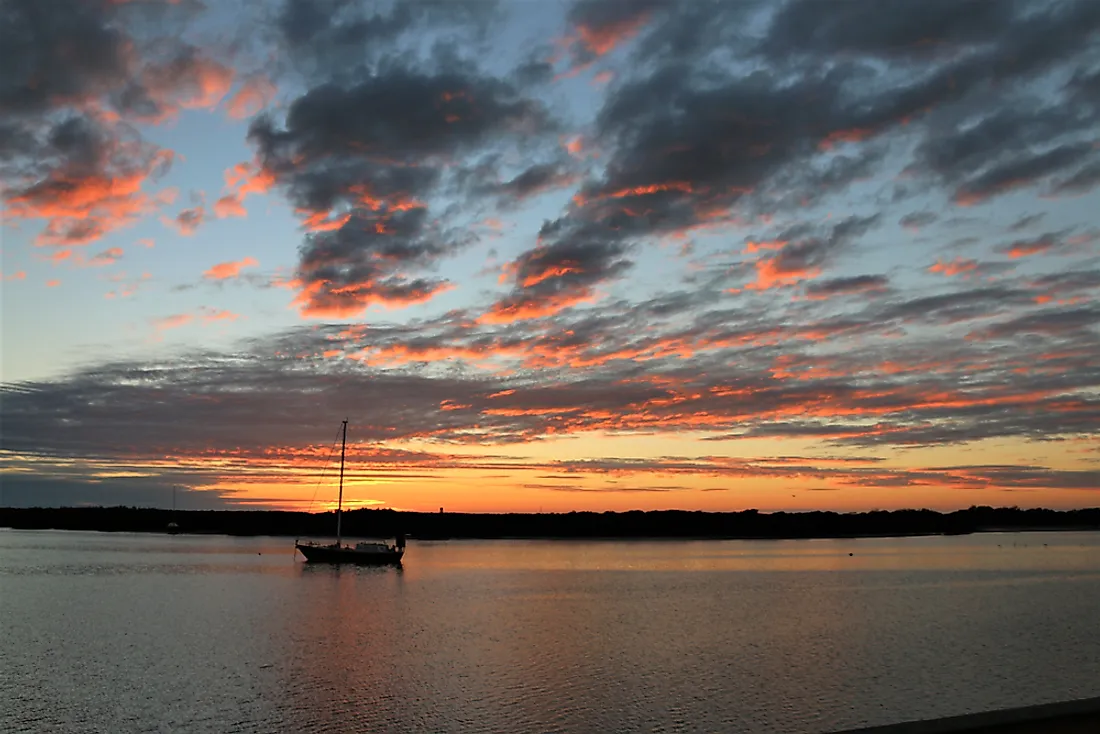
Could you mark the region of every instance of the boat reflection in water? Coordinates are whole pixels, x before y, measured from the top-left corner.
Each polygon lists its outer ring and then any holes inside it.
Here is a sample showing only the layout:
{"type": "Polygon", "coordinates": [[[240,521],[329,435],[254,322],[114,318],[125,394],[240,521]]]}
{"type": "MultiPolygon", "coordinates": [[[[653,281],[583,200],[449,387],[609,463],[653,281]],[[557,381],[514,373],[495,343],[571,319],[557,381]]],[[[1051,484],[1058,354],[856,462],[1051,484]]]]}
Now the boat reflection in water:
{"type": "Polygon", "coordinates": [[[347,422],[345,418],[342,427],[342,436],[338,507],[336,513],[336,542],[331,544],[305,543],[295,541],[295,549],[302,553],[307,562],[336,564],[377,565],[400,565],[405,549],[405,538],[403,534],[397,534],[394,544],[390,545],[382,542],[360,542],[353,546],[343,545],[341,530],[343,478],[346,448],[347,422]]]}

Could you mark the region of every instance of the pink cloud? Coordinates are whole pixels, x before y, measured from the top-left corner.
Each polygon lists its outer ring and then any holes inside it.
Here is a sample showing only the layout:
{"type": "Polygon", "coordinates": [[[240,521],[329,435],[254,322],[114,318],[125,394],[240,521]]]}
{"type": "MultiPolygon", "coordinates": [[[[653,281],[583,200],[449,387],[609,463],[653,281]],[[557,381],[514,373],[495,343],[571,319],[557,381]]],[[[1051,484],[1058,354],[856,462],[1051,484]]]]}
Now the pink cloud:
{"type": "Polygon", "coordinates": [[[247,257],[242,260],[236,262],[232,261],[219,263],[204,272],[203,277],[208,280],[224,280],[238,277],[243,268],[251,266],[258,266],[258,261],[251,257],[247,257]]]}
{"type": "Polygon", "coordinates": [[[97,254],[87,261],[88,265],[93,267],[111,265],[115,263],[122,257],[123,253],[122,248],[116,247],[112,247],[97,254]]]}
{"type": "Polygon", "coordinates": [[[220,198],[214,203],[213,207],[215,215],[219,218],[236,217],[246,217],[247,213],[238,194],[229,194],[220,198]]]}
{"type": "Polygon", "coordinates": [[[141,121],[155,124],[174,118],[180,109],[211,109],[217,106],[230,90],[235,76],[233,69],[213,59],[197,54],[184,54],[163,63],[149,66],[141,73],[141,80],[149,97],[157,104],[157,114],[147,117],[141,121]]]}
{"type": "Polygon", "coordinates": [[[964,275],[976,270],[979,266],[978,261],[956,257],[953,261],[947,262],[940,260],[928,268],[929,272],[936,272],[941,273],[947,276],[964,275]]]}
{"type": "Polygon", "coordinates": [[[242,200],[246,195],[266,193],[275,183],[275,178],[273,174],[250,162],[241,162],[223,172],[227,188],[235,191],[242,200]]]}
{"type": "Polygon", "coordinates": [[[595,86],[602,86],[608,84],[614,77],[614,73],[611,71],[602,71],[594,76],[591,83],[595,86]]]}
{"type": "Polygon", "coordinates": [[[190,323],[194,319],[191,314],[184,313],[176,314],[154,320],[153,325],[159,331],[167,330],[181,327],[190,323]]]}
{"type": "Polygon", "coordinates": [[[567,138],[563,137],[560,141],[563,148],[572,156],[576,158],[583,158],[585,151],[584,140],[581,135],[575,135],[567,138]]]}
{"type": "Polygon", "coordinates": [[[240,315],[227,310],[220,310],[207,307],[202,307],[203,314],[202,318],[205,323],[209,323],[219,321],[234,321],[241,317],[240,315]]]}
{"type": "Polygon", "coordinates": [[[274,96],[277,90],[274,84],[265,76],[258,75],[246,79],[242,85],[226,104],[226,112],[232,119],[242,119],[250,117],[256,114],[266,106],[274,96]]]}

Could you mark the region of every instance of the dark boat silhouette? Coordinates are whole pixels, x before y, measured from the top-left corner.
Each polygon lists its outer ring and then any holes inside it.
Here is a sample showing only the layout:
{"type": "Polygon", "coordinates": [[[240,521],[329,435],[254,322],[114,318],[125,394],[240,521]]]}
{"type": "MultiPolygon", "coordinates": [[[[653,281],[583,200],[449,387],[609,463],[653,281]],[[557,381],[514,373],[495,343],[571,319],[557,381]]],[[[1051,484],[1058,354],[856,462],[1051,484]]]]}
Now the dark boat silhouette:
{"type": "Polygon", "coordinates": [[[176,512],[176,487],[172,486],[172,511],[171,516],[172,520],[166,525],[165,532],[169,534],[178,534],[180,530],[178,523],[175,522],[176,512]]]}
{"type": "Polygon", "coordinates": [[[343,545],[341,531],[343,478],[346,448],[347,420],[343,420],[338,507],[336,513],[336,541],[332,544],[322,544],[310,542],[303,543],[296,540],[295,547],[305,557],[307,562],[318,563],[369,565],[400,565],[405,549],[405,539],[403,534],[398,534],[393,545],[380,542],[360,542],[353,546],[343,545]]]}

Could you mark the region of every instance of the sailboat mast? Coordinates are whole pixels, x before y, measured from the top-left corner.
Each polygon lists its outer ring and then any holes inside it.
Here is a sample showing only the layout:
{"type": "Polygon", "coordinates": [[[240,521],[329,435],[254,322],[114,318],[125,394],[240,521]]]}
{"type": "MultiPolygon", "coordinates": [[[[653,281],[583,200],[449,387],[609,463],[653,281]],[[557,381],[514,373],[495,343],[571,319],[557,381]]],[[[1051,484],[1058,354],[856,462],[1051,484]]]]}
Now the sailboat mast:
{"type": "Polygon", "coordinates": [[[341,542],[342,497],[345,455],[346,447],[346,437],[348,420],[344,419],[342,427],[342,440],[340,470],[339,487],[339,494],[337,514],[337,532],[336,543],[338,547],[341,542]]]}

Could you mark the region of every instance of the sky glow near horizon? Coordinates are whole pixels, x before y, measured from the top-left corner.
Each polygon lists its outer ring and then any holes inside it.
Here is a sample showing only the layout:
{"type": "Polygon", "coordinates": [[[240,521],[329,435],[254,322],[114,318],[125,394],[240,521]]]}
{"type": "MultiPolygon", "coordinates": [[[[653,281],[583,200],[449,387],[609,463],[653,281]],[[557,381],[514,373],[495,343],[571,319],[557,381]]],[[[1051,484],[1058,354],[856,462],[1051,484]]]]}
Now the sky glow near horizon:
{"type": "Polygon", "coordinates": [[[332,447],[342,419],[350,419],[346,496],[353,506],[489,511],[952,508],[980,505],[1095,507],[1100,486],[1100,2],[793,0],[785,2],[353,2],[349,0],[207,3],[190,0],[5,0],[0,27],[0,178],[3,184],[1,505],[132,504],[191,507],[323,508],[335,497],[332,447]]]}

